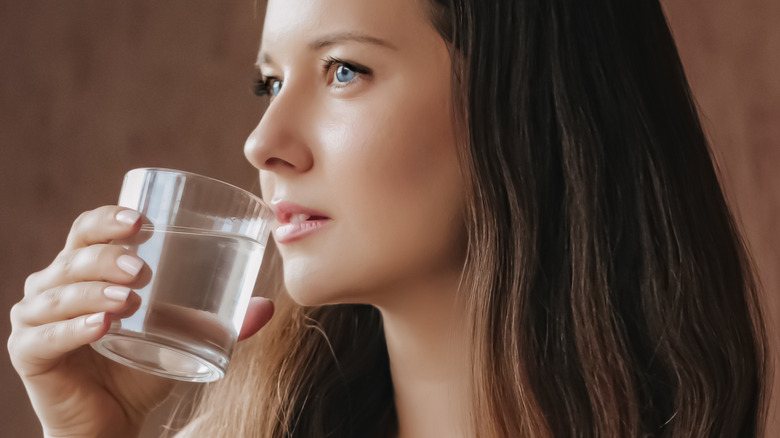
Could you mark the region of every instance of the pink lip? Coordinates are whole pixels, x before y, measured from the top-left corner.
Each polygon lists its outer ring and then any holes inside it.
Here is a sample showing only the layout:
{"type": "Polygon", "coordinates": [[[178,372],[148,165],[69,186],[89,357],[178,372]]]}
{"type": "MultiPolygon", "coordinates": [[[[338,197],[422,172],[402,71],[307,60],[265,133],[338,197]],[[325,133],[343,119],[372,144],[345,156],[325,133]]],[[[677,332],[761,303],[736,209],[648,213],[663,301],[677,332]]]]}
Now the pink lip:
{"type": "Polygon", "coordinates": [[[279,225],[274,232],[275,241],[279,244],[284,244],[293,242],[301,239],[321,229],[325,224],[331,220],[326,214],[300,205],[289,201],[275,201],[271,203],[276,213],[279,225]],[[302,214],[310,216],[310,218],[304,222],[291,222],[292,216],[302,214]]]}

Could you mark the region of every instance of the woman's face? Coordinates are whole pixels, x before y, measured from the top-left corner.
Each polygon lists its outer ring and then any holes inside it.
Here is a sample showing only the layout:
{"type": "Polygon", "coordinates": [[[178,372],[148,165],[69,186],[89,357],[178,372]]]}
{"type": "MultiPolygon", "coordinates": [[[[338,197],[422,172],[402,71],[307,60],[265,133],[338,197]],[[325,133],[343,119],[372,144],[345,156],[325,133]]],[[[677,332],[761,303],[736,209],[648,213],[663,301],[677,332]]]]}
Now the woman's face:
{"type": "Polygon", "coordinates": [[[280,224],[273,233],[284,262],[285,285],[295,301],[307,305],[355,302],[379,304],[401,291],[410,291],[460,272],[465,249],[463,181],[459,170],[451,112],[450,61],[447,46],[429,22],[423,1],[413,0],[269,0],[258,64],[271,97],[268,109],[246,142],[245,155],[259,169],[263,197],[276,208],[280,224]]]}

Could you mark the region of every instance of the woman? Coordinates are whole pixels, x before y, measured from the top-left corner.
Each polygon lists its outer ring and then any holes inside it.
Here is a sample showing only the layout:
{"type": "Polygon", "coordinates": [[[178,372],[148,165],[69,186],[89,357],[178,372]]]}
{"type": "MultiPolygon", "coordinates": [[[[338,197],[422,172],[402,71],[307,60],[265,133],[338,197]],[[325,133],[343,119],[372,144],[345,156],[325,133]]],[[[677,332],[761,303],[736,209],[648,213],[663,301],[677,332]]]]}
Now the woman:
{"type": "MultiPolygon", "coordinates": [[[[259,61],[258,93],[271,95],[268,110],[246,143],[246,157],[259,169],[263,197],[276,207],[280,224],[274,235],[283,264],[285,292],[276,297],[276,315],[266,328],[238,348],[226,379],[206,389],[183,436],[343,437],[755,436],[762,434],[765,402],[765,337],[748,259],[723,198],[673,42],[657,1],[507,0],[481,1],[271,0],[268,5],[259,61]]],[[[14,309],[9,350],[48,436],[135,436],[146,414],[170,392],[171,383],[108,362],[85,346],[108,330],[107,314],[121,315],[138,303],[129,288],[142,262],[107,242],[134,234],[139,226],[136,212],[104,206],[77,219],[62,253],[44,270],[28,277],[24,298],[14,309]]],[[[258,298],[247,313],[242,338],[256,332],[269,319],[273,305],[258,298]]]]}

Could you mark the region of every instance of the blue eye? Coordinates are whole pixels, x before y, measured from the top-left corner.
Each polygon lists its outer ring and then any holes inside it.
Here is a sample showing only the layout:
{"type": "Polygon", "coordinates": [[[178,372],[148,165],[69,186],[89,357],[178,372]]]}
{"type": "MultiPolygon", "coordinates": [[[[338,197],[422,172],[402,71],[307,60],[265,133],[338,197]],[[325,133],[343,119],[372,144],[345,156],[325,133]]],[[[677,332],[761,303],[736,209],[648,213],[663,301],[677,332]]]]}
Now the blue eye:
{"type": "Polygon", "coordinates": [[[253,86],[253,91],[255,95],[260,96],[276,96],[280,93],[282,86],[282,81],[276,78],[272,77],[261,78],[255,79],[253,86]]]}
{"type": "Polygon", "coordinates": [[[282,87],[282,82],[278,80],[277,80],[272,83],[271,89],[271,93],[273,96],[277,96],[280,92],[282,87]]]}
{"type": "Polygon", "coordinates": [[[356,72],[345,65],[340,65],[337,69],[335,75],[336,80],[341,83],[345,83],[349,82],[355,78],[356,72]]]}
{"type": "Polygon", "coordinates": [[[354,85],[371,76],[372,72],[369,68],[353,62],[347,61],[332,57],[323,58],[323,72],[326,76],[328,86],[337,89],[339,89],[354,85]]]}

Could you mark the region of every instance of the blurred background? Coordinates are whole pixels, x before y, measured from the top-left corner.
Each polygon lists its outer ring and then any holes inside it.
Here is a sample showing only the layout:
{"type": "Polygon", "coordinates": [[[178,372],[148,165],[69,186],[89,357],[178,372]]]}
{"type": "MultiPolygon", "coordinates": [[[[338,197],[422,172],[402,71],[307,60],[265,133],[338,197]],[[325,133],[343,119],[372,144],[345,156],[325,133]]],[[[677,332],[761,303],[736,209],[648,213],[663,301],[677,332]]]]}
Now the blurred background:
{"type": "MultiPolygon", "coordinates": [[[[108,1],[0,0],[0,218],[0,338],[5,340],[10,332],[8,309],[22,297],[25,276],[46,266],[61,248],[72,221],[81,211],[116,202],[123,174],[131,168],[147,166],[171,167],[206,174],[256,191],[258,175],[242,156],[243,141],[262,115],[263,104],[250,93],[263,13],[255,0],[228,0],[108,1]]],[[[775,355],[780,357],[780,177],[780,2],[773,0],[663,0],[664,4],[721,170],[728,197],[752,251],[765,291],[764,306],[770,319],[775,355]]],[[[39,437],[42,433],[19,379],[4,350],[0,357],[0,437],[39,437]]],[[[147,424],[144,437],[159,437],[161,412],[147,424]]],[[[780,436],[780,418],[775,418],[770,436],[780,436]]]]}

